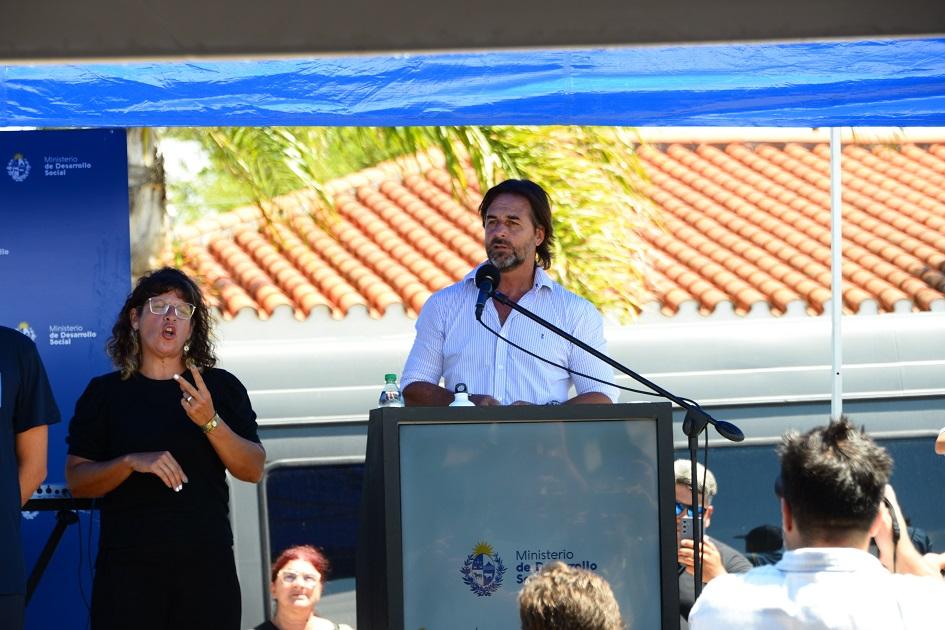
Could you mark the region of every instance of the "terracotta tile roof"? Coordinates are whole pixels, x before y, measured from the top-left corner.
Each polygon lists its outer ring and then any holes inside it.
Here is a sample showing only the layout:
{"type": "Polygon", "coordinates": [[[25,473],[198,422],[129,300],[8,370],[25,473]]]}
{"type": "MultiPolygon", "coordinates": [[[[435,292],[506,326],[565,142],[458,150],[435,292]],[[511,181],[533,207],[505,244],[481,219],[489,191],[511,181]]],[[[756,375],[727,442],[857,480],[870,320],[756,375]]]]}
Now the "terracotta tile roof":
{"type": "MultiPolygon", "coordinates": [[[[179,230],[175,244],[187,270],[200,277],[225,318],[246,311],[267,318],[281,310],[302,320],[322,308],[338,319],[359,308],[376,318],[396,304],[414,316],[431,293],[455,281],[482,259],[482,229],[476,210],[479,191],[468,190],[462,202],[456,201],[441,162],[435,156],[380,166],[331,183],[338,216],[324,228],[311,217],[318,204],[314,193],[302,192],[277,200],[278,216],[267,221],[257,208],[243,208],[179,230]]],[[[830,300],[830,212],[829,145],[824,141],[698,140],[694,131],[690,139],[651,142],[638,150],[649,178],[644,188],[659,210],[660,224],[640,233],[651,247],[645,278],[652,303],[645,310],[671,316],[683,314],[820,314],[830,300]]],[[[842,156],[844,263],[843,307],[848,314],[922,310],[945,311],[945,130],[938,141],[891,143],[848,142],[842,156]]]]}

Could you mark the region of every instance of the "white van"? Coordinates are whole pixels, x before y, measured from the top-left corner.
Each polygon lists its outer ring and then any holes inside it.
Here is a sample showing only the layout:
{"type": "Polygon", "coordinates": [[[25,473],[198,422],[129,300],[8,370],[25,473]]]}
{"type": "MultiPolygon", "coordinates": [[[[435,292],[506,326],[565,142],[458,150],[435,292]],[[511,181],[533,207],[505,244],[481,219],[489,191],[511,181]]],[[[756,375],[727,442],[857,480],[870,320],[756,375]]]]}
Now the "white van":
{"type": "MultiPolygon", "coordinates": [[[[247,322],[241,318],[221,325],[220,364],[237,375],[250,391],[269,461],[260,486],[232,483],[231,498],[237,562],[243,591],[244,627],[253,627],[269,615],[268,572],[270,558],[285,547],[306,542],[323,548],[335,567],[318,610],[329,619],[355,625],[354,566],[368,412],[376,403],[386,372],[399,372],[413,340],[412,321],[390,314],[383,320],[353,319],[319,322],[247,322]]],[[[742,444],[727,443],[709,430],[708,464],[720,485],[710,535],[743,550],[743,535],[758,525],[781,522],[772,486],[778,466],[774,449],[783,431],[820,425],[829,420],[832,390],[830,320],[824,317],[734,317],[682,318],[623,327],[607,326],[610,355],[677,395],[696,400],[716,417],[736,423],[747,436],[742,444]]],[[[907,313],[846,317],[843,321],[843,410],[891,451],[896,463],[893,481],[907,517],[927,532],[935,550],[945,550],[945,459],[933,453],[934,436],[945,423],[945,313],[907,313]]],[[[685,437],[678,426],[683,415],[676,413],[674,424],[676,457],[687,457],[685,437]]],[[[621,402],[647,400],[644,396],[624,391],[621,402]]],[[[629,378],[619,375],[618,385],[634,386],[629,378]]]]}

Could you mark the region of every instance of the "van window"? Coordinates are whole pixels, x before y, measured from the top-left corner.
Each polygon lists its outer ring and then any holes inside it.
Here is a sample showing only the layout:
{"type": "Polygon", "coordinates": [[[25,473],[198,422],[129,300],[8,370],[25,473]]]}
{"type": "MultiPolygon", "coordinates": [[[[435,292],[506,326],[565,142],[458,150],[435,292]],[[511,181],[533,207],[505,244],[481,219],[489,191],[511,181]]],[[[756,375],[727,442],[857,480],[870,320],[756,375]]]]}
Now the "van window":
{"type": "Polygon", "coordinates": [[[266,495],[268,512],[269,548],[273,558],[286,548],[294,545],[311,544],[321,548],[332,564],[331,580],[355,577],[355,555],[364,468],[364,464],[307,464],[276,467],[269,470],[266,479],[266,495]]]}
{"type": "MultiPolygon", "coordinates": [[[[780,470],[774,442],[766,445],[745,445],[710,448],[708,467],[715,474],[719,487],[718,494],[713,503],[716,507],[707,533],[740,551],[745,552],[743,536],[754,527],[766,524],[781,526],[779,503],[773,488],[774,480],[780,470]]],[[[895,462],[892,482],[904,513],[913,526],[924,529],[932,543],[932,551],[945,552],[945,458],[933,454],[933,440],[927,437],[915,438],[891,438],[877,439],[878,443],[888,449],[895,462]]],[[[675,458],[688,459],[688,451],[678,448],[674,454],[675,458]]],[[[703,454],[700,448],[699,461],[703,463],[703,454]]]]}

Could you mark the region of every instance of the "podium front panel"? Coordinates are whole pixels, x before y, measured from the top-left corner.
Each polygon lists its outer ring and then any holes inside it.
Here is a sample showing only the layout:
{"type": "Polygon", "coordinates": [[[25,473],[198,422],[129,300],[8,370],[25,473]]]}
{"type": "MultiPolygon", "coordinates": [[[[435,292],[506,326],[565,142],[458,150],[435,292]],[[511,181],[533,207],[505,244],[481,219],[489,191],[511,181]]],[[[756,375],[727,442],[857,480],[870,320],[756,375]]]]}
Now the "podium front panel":
{"type": "Polygon", "coordinates": [[[554,560],[593,571],[609,581],[626,621],[634,628],[678,627],[670,411],[668,404],[520,408],[408,409],[385,413],[383,428],[387,558],[390,628],[437,630],[518,630],[519,624],[517,596],[526,578],[554,560]]]}
{"type": "Polygon", "coordinates": [[[644,480],[656,478],[656,435],[649,423],[611,420],[592,422],[492,423],[402,425],[400,429],[401,457],[401,497],[405,628],[487,628],[510,630],[519,628],[516,595],[526,577],[554,560],[591,570],[606,577],[627,613],[633,612],[633,627],[659,627],[660,611],[650,605],[659,599],[659,536],[656,498],[644,480]]]}

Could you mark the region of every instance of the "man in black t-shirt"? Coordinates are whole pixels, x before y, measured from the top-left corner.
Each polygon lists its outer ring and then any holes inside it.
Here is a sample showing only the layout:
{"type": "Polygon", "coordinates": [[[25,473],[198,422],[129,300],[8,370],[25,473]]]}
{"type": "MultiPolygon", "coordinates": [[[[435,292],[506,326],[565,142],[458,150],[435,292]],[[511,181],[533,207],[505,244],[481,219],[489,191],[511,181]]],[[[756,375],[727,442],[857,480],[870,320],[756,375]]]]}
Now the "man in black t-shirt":
{"type": "Polygon", "coordinates": [[[60,421],[60,416],[43,366],[35,345],[29,338],[17,331],[0,326],[0,619],[4,628],[18,629],[23,627],[25,592],[25,570],[20,535],[21,507],[37,488],[46,476],[47,447],[47,425],[60,421]]]}
{"type": "MultiPolygon", "coordinates": [[[[704,534],[703,541],[703,585],[720,575],[728,573],[743,573],[752,569],[752,564],[740,553],[727,545],[704,534]]],[[[695,595],[693,569],[693,548],[691,539],[680,539],[678,548],[680,607],[680,630],[687,630],[689,612],[695,602],[695,595]]],[[[694,516],[694,511],[691,505],[691,468],[689,461],[681,459],[674,462],[677,532],[682,516],[694,516]]],[[[711,471],[697,463],[697,489],[705,502],[700,508],[704,529],[708,529],[714,510],[712,503],[718,489],[716,480],[711,471]]]]}

